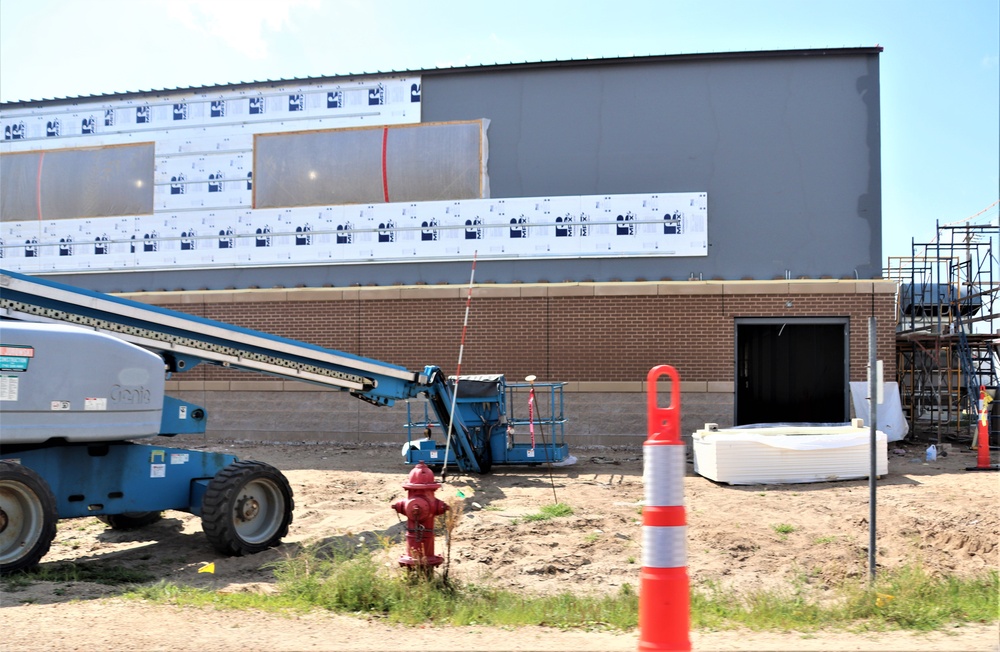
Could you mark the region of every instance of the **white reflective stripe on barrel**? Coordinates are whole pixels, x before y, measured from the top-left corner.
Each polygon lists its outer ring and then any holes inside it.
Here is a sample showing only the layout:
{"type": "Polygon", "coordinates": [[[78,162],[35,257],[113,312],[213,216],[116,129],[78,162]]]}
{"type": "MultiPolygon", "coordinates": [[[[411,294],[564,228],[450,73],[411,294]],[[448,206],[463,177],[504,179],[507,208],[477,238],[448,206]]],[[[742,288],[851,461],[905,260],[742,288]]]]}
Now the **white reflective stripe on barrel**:
{"type": "Polygon", "coordinates": [[[646,568],[676,568],[686,566],[686,526],[643,526],[642,535],[642,566],[646,568]]]}
{"type": "Polygon", "coordinates": [[[686,447],[682,445],[652,445],[648,444],[643,446],[644,456],[643,478],[645,493],[645,506],[682,506],[684,502],[684,483],[686,447]]]}

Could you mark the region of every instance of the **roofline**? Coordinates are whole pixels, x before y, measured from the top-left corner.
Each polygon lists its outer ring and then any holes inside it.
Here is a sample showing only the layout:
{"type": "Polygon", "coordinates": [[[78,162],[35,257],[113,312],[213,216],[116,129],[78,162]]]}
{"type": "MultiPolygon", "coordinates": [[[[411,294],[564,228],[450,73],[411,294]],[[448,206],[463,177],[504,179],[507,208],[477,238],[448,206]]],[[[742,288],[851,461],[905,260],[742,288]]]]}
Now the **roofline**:
{"type": "Polygon", "coordinates": [[[602,58],[576,59],[498,64],[483,64],[453,68],[442,68],[411,72],[428,75],[461,73],[492,69],[508,70],[513,69],[530,69],[564,67],[581,67],[603,65],[697,61],[736,59],[781,58],[812,56],[879,55],[883,50],[881,45],[868,47],[774,50],[657,55],[629,56],[602,58]]]}
{"type": "Polygon", "coordinates": [[[879,55],[883,50],[883,46],[870,46],[809,49],[775,50],[632,56],[508,63],[480,64],[458,67],[384,71],[236,82],[185,87],[153,89],[2,102],[0,108],[25,108],[36,105],[47,105],[106,99],[122,99],[169,93],[177,93],[233,90],[270,84],[278,85],[299,82],[315,82],[329,80],[355,80],[400,75],[434,76],[473,73],[487,71],[508,71],[634,64],[667,63],[737,59],[783,58],[811,56],[840,56],[879,55]]]}

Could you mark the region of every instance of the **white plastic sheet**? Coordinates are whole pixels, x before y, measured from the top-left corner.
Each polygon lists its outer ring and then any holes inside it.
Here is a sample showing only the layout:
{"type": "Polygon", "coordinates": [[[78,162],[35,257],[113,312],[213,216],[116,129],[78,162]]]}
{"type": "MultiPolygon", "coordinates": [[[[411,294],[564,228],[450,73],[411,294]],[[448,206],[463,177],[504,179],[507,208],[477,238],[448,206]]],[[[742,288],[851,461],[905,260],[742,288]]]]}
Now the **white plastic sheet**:
{"type": "Polygon", "coordinates": [[[481,119],[472,121],[355,129],[334,129],[287,133],[258,134],[254,147],[255,209],[291,207],[478,199],[488,197],[486,133],[489,121],[481,119]]]}
{"type": "MultiPolygon", "coordinates": [[[[883,403],[878,404],[876,412],[878,422],[876,426],[877,430],[885,432],[889,442],[904,440],[907,434],[909,427],[901,406],[898,382],[885,382],[883,392],[883,403]]],[[[870,416],[869,403],[867,399],[869,386],[867,382],[851,382],[850,386],[853,404],[856,417],[863,420],[866,425],[870,425],[870,416]]]]}
{"type": "Polygon", "coordinates": [[[55,220],[149,214],[154,209],[154,146],[151,142],[100,148],[84,148],[4,154],[0,174],[0,222],[14,222],[55,220]]]}

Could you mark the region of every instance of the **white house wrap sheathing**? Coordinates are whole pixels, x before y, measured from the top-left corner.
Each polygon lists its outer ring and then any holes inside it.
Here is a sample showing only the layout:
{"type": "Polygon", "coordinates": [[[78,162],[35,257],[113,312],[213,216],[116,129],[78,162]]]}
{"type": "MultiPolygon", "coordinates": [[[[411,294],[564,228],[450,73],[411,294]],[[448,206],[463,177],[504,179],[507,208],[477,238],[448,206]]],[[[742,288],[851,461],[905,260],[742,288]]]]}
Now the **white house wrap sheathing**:
{"type": "MultiPolygon", "coordinates": [[[[867,478],[870,470],[870,431],[857,419],[850,425],[786,425],[766,426],[750,428],[719,429],[712,423],[693,433],[694,471],[713,481],[731,484],[768,484],[805,483],[867,478]]],[[[876,431],[876,475],[887,474],[887,439],[884,432],[876,431]]]]}

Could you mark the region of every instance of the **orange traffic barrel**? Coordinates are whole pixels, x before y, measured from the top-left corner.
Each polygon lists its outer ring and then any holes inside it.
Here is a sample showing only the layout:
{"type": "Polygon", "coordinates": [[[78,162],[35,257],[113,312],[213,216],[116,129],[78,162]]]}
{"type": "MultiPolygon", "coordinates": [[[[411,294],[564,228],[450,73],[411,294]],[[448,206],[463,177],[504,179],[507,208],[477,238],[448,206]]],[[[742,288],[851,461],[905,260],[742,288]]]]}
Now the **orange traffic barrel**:
{"type": "Polygon", "coordinates": [[[973,471],[995,471],[1000,470],[1000,466],[996,465],[990,463],[989,423],[988,422],[990,411],[988,407],[989,403],[993,400],[988,395],[984,386],[980,386],[980,410],[977,427],[976,447],[977,451],[977,465],[973,467],[966,467],[966,470],[973,471]]]}
{"type": "Polygon", "coordinates": [[[651,369],[647,377],[647,402],[648,436],[643,448],[643,473],[644,493],[642,539],[642,564],[639,595],[639,651],[688,651],[692,649],[689,637],[690,605],[686,552],[686,517],[684,504],[685,446],[680,435],[680,377],[672,366],[661,365],[651,369]],[[664,408],[659,407],[657,397],[657,381],[664,376],[670,377],[671,385],[671,404],[664,408]]]}

